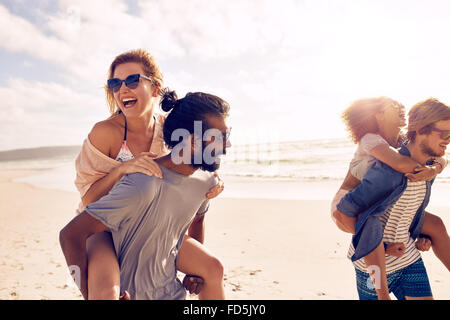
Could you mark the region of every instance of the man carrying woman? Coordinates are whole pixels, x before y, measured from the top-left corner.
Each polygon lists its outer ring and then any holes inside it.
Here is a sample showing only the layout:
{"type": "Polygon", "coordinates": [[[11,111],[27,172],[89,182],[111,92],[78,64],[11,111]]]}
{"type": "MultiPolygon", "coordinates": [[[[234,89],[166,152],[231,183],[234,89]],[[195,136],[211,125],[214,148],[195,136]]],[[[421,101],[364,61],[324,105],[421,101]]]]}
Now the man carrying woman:
{"type": "MultiPolygon", "coordinates": [[[[81,200],[77,213],[81,213],[86,206],[105,196],[124,175],[138,172],[162,178],[162,171],[153,159],[169,154],[163,136],[163,127],[166,116],[156,111],[163,89],[163,75],[153,56],[143,49],[137,49],[120,54],[111,63],[108,74],[108,81],[105,87],[106,98],[111,116],[95,125],[84,142],[82,149],[76,160],[77,175],[75,184],[80,194],[81,200]]],[[[120,295],[120,271],[110,231],[105,231],[91,236],[87,242],[89,299],[117,299],[120,295]]],[[[189,291],[198,293],[201,288],[197,283],[215,283],[223,281],[223,267],[219,259],[206,249],[202,244],[203,240],[196,230],[204,226],[203,216],[199,216],[192,222],[189,232],[190,237],[184,239],[179,251],[178,265],[194,272],[195,277],[187,275],[184,282],[189,291]]],[[[204,290],[199,294],[199,299],[219,299],[224,298],[222,291],[214,292],[204,290]]],[[[223,189],[223,184],[219,177],[219,182],[207,192],[206,197],[210,199],[216,197],[223,189]]]]}
{"type": "MultiPolygon", "coordinates": [[[[60,233],[60,243],[68,265],[80,269],[80,289],[85,299],[89,297],[87,278],[88,261],[86,251],[86,243],[89,237],[107,230],[111,232],[119,264],[121,291],[128,293],[131,299],[185,299],[186,290],[176,276],[177,269],[195,272],[188,266],[180,266],[177,258],[187,230],[196,216],[204,215],[209,206],[209,200],[205,198],[205,193],[217,183],[213,172],[219,168],[219,158],[230,145],[228,140],[229,130],[225,122],[230,108],[227,103],[218,97],[203,93],[190,93],[182,99],[177,99],[173,92],[165,94],[161,102],[165,111],[172,110],[164,123],[164,140],[172,153],[155,160],[164,175],[160,178],[139,172],[125,175],[108,193],[99,200],[87,206],[82,213],[75,217],[60,233]]],[[[223,281],[212,283],[206,281],[203,290],[213,292],[223,292],[223,281]]]]}
{"type": "MultiPolygon", "coordinates": [[[[415,241],[421,233],[429,232],[436,248],[432,247],[437,256],[447,265],[448,261],[448,247],[450,240],[444,227],[428,222],[425,210],[429,200],[433,176],[421,181],[409,179],[407,175],[379,160],[374,160],[358,185],[352,190],[345,193],[333,211],[333,217],[341,230],[354,234],[348,255],[353,262],[356,270],[358,292],[361,299],[389,299],[389,292],[393,292],[399,299],[432,299],[432,294],[427,275],[415,241]],[[369,285],[371,270],[375,270],[374,286],[369,285]],[[394,244],[398,251],[388,247],[394,244]]],[[[415,105],[409,113],[408,134],[408,143],[402,146],[399,152],[402,157],[406,157],[424,167],[432,160],[444,156],[446,148],[450,141],[450,108],[436,99],[429,99],[415,105]]]]}

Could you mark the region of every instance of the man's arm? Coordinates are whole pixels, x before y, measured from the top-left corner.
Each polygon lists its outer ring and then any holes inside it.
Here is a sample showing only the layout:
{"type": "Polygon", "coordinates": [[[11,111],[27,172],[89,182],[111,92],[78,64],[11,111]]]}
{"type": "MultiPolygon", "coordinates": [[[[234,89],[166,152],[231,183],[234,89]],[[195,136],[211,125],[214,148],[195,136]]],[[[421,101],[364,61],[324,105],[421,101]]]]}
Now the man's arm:
{"type": "Polygon", "coordinates": [[[201,243],[203,244],[204,242],[204,225],[205,227],[204,219],[204,215],[199,215],[194,218],[194,219],[191,224],[188,231],[188,235],[195,239],[201,243]]]}
{"type": "Polygon", "coordinates": [[[59,238],[61,247],[67,263],[68,267],[74,266],[75,270],[79,270],[80,274],[79,275],[80,279],[79,283],[76,283],[85,299],[88,300],[87,273],[86,239],[93,234],[102,232],[108,229],[103,223],[89,215],[86,211],[84,211],[69,222],[60,232],[59,238]]]}
{"type": "MultiPolygon", "coordinates": [[[[205,213],[208,208],[208,202],[204,202],[198,212],[200,212],[203,214],[197,214],[189,227],[188,231],[188,235],[194,239],[202,244],[204,243],[204,234],[205,224],[204,219],[205,213]]],[[[199,294],[203,288],[204,280],[200,277],[190,274],[186,274],[183,280],[183,287],[191,293],[199,294]]]]}

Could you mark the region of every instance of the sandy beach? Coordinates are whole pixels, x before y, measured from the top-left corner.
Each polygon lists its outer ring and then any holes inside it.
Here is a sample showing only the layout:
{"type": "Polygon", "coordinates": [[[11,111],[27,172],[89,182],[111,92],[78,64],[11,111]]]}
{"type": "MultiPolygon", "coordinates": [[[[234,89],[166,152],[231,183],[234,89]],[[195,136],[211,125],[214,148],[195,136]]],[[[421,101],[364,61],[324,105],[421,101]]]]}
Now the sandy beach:
{"type": "MultiPolygon", "coordinates": [[[[338,230],[329,217],[329,200],[297,200],[218,197],[212,204],[206,219],[206,244],[222,261],[225,267],[225,284],[227,299],[357,299],[354,270],[350,262],[346,257],[350,236],[338,230]]],[[[58,240],[59,231],[73,216],[79,201],[78,194],[74,192],[38,188],[22,182],[12,182],[13,179],[36,173],[29,171],[0,171],[0,299],[81,299],[81,295],[71,282],[58,240]]],[[[423,254],[435,299],[450,299],[450,274],[431,251],[423,254]]],[[[431,205],[428,210],[442,217],[448,229],[450,228],[450,206],[431,205]]],[[[275,184],[278,192],[281,184],[275,184]]]]}

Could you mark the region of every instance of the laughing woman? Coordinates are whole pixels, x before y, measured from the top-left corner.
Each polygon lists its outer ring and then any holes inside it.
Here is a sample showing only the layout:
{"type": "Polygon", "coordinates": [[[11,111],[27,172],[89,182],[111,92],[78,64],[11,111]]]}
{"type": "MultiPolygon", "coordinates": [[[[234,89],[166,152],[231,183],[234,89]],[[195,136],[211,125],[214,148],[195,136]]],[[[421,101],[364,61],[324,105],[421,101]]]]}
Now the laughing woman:
{"type": "MultiPolygon", "coordinates": [[[[140,49],[124,53],[116,57],[109,68],[109,76],[105,91],[111,117],[96,124],[85,141],[81,151],[76,160],[77,177],[75,183],[80,193],[81,201],[78,212],[82,212],[84,207],[106,195],[124,175],[138,172],[159,177],[163,174],[160,169],[152,159],[160,157],[169,153],[164,144],[162,127],[165,119],[163,115],[155,113],[155,107],[159,101],[163,86],[162,75],[154,59],[147,51],[140,49]]],[[[184,283],[189,292],[200,293],[199,299],[224,299],[223,278],[223,267],[220,261],[202,245],[204,238],[204,225],[203,216],[198,216],[192,223],[180,249],[177,264],[178,270],[190,275],[185,276],[184,283]]],[[[120,295],[120,280],[119,267],[110,233],[105,232],[89,237],[87,244],[88,266],[88,299],[118,299],[120,295]]],[[[208,192],[204,197],[213,198],[222,192],[223,184],[219,178],[219,183],[208,192]]]]}

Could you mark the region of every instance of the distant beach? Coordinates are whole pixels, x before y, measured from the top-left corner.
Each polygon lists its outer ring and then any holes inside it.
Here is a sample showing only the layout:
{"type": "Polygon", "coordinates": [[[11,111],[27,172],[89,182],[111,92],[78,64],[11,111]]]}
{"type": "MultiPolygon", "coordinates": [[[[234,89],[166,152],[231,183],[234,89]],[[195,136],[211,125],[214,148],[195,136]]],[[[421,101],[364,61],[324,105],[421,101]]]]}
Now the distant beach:
{"type": "MultiPolygon", "coordinates": [[[[311,171],[322,170],[319,178],[315,178],[299,162],[279,161],[280,174],[264,172],[263,165],[258,168],[258,160],[238,160],[227,161],[219,173],[225,184],[225,190],[212,204],[206,218],[206,246],[222,260],[225,267],[225,282],[227,298],[232,299],[357,299],[354,270],[346,255],[351,236],[338,230],[331,220],[329,211],[330,201],[340,184],[347,167],[346,157],[351,157],[353,145],[341,147],[341,162],[327,166],[327,160],[336,151],[316,151],[310,146],[311,151],[302,161],[309,157],[316,160],[305,164],[311,171]],[[246,167],[250,168],[245,174],[241,174],[246,167]]],[[[1,222],[0,299],[82,299],[71,281],[58,242],[58,231],[73,217],[80,198],[73,185],[75,171],[73,162],[77,153],[77,146],[62,152],[46,149],[47,156],[24,159],[0,160],[0,208],[1,222]]],[[[428,271],[435,299],[450,299],[449,273],[431,251],[422,254],[428,271]]],[[[450,186],[445,177],[436,181],[428,210],[441,217],[450,229],[450,186]]],[[[307,142],[297,142],[297,148],[306,148],[307,142]]],[[[337,145],[329,140],[328,145],[337,145]]]]}

